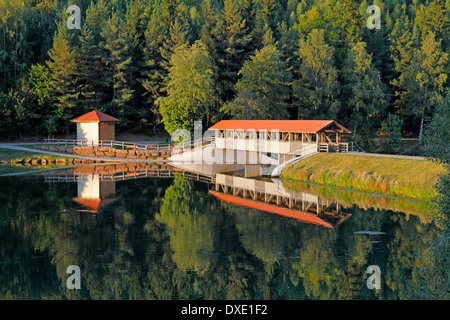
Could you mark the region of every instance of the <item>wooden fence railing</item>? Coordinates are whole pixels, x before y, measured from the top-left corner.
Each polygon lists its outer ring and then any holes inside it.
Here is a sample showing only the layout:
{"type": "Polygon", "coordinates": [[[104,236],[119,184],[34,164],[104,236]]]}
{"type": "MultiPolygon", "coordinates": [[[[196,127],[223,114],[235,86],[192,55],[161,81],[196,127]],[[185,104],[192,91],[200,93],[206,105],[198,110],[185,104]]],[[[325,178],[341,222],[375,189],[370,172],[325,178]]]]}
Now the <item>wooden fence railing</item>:
{"type": "Polygon", "coordinates": [[[127,142],[108,140],[99,140],[98,142],[90,141],[86,141],[74,139],[44,139],[44,143],[47,145],[80,146],[93,147],[110,147],[123,150],[130,150],[130,149],[146,151],[172,151],[176,146],[179,154],[185,151],[200,147],[213,143],[216,137],[207,137],[209,138],[199,139],[200,140],[182,142],[175,144],[176,143],[153,144],[138,144],[127,142]]]}
{"type": "Polygon", "coordinates": [[[100,140],[97,142],[91,141],[87,141],[72,139],[44,139],[44,143],[47,145],[57,145],[70,146],[93,147],[110,147],[123,150],[134,149],[134,150],[153,151],[158,151],[167,150],[171,151],[174,147],[176,145],[172,143],[156,144],[138,144],[127,142],[116,141],[110,140],[100,140]]]}

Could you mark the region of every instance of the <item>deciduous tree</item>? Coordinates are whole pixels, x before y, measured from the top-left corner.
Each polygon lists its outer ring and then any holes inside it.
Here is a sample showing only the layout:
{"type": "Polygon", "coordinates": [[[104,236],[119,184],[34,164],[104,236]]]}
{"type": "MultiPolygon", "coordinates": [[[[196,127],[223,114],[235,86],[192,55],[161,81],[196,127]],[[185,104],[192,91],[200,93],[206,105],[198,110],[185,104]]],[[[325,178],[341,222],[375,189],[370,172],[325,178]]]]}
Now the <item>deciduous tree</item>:
{"type": "Polygon", "coordinates": [[[310,119],[328,117],[334,118],[337,114],[339,109],[339,103],[337,99],[339,90],[338,81],[338,74],[334,64],[334,51],[332,47],[325,42],[323,30],[313,29],[306,39],[301,37],[299,47],[299,56],[300,60],[299,79],[294,82],[294,88],[295,104],[298,109],[298,118],[310,119]]]}
{"type": "Polygon", "coordinates": [[[171,67],[169,73],[169,78],[167,86],[167,96],[159,97],[156,101],[162,115],[162,121],[166,129],[170,134],[177,129],[186,129],[192,132],[194,128],[194,121],[198,120],[200,121],[210,116],[218,100],[215,81],[216,77],[216,70],[214,62],[204,44],[198,40],[190,47],[184,45],[178,48],[172,56],[170,61],[171,67]]]}

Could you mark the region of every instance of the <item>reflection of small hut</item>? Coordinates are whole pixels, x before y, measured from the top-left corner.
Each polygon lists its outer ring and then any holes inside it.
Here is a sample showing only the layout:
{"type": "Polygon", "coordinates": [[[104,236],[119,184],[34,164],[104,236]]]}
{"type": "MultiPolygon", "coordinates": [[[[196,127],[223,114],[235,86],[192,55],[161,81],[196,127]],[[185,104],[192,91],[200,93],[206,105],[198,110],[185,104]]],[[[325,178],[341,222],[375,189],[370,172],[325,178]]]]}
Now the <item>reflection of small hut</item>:
{"type": "Polygon", "coordinates": [[[77,139],[92,145],[98,145],[100,140],[115,140],[115,122],[121,121],[118,119],[113,117],[99,111],[93,111],[76,118],[70,121],[77,124],[77,139]]]}
{"type": "Polygon", "coordinates": [[[118,199],[115,195],[116,195],[115,185],[115,181],[102,181],[99,175],[82,175],[83,179],[78,181],[78,197],[72,199],[87,209],[81,210],[84,211],[94,213],[98,213],[101,208],[106,206],[114,202],[118,199]]]}

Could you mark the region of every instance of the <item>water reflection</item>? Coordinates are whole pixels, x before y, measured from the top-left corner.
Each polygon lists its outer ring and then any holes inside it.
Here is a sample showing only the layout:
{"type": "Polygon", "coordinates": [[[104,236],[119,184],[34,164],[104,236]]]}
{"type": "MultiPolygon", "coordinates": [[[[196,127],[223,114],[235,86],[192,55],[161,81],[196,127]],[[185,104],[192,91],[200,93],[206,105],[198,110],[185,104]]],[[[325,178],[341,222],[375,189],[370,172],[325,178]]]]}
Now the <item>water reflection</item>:
{"type": "Polygon", "coordinates": [[[1,209],[0,214],[0,299],[261,299],[402,299],[407,292],[408,286],[416,280],[417,257],[426,249],[425,239],[436,231],[429,219],[424,204],[316,186],[265,179],[248,179],[242,174],[225,170],[209,173],[162,165],[127,164],[111,166],[90,166],[32,176],[2,178],[0,186],[1,209]],[[66,268],[72,264],[78,265],[82,273],[82,289],[74,291],[65,288],[66,268]],[[382,273],[382,289],[376,292],[365,287],[368,265],[379,265],[382,273]]]}
{"type": "Polygon", "coordinates": [[[222,174],[217,174],[215,178],[215,191],[208,191],[213,195],[220,200],[244,207],[251,208],[266,212],[273,213],[286,217],[296,219],[302,222],[319,225],[328,228],[332,228],[338,225],[352,215],[343,211],[339,202],[320,198],[319,196],[311,193],[301,192],[287,191],[283,186],[279,180],[260,179],[260,180],[246,178],[238,176],[222,174]]]}

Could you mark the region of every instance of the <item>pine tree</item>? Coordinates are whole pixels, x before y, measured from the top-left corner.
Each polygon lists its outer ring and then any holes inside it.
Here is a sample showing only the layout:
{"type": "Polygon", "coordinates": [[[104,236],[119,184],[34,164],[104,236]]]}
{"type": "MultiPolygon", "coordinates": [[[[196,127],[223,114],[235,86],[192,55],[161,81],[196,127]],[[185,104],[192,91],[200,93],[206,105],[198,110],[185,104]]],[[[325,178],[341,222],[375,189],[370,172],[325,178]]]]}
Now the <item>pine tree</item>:
{"type": "Polygon", "coordinates": [[[129,46],[130,44],[130,50],[131,62],[129,67],[130,81],[130,86],[134,92],[133,98],[131,102],[131,107],[136,110],[136,115],[132,120],[136,122],[137,128],[142,129],[151,123],[153,116],[152,112],[145,103],[141,103],[143,95],[145,94],[145,88],[141,85],[146,79],[146,71],[147,73],[144,49],[145,42],[144,29],[144,8],[140,0],[135,0],[127,3],[127,10],[125,16],[126,32],[129,46]]]}
{"type": "Polygon", "coordinates": [[[50,61],[46,61],[52,75],[52,93],[57,99],[55,105],[57,109],[56,113],[60,119],[65,120],[66,128],[66,134],[69,134],[69,120],[73,117],[78,97],[78,93],[76,90],[76,76],[77,76],[75,51],[74,50],[70,43],[70,37],[67,28],[63,22],[59,27],[54,39],[53,47],[49,52],[50,61]]]}
{"type": "Polygon", "coordinates": [[[391,83],[395,90],[394,95],[395,99],[393,103],[402,119],[406,120],[407,115],[411,112],[405,109],[408,105],[396,102],[402,95],[405,90],[399,84],[399,78],[407,67],[410,66],[415,50],[418,49],[417,40],[415,36],[411,22],[407,16],[404,16],[397,19],[390,35],[389,34],[391,57],[394,64],[393,69],[392,67],[393,77],[391,83]]]}
{"type": "Polygon", "coordinates": [[[199,39],[207,46],[208,50],[213,58],[217,62],[219,58],[217,54],[217,48],[216,41],[213,36],[219,13],[219,11],[214,5],[213,0],[204,0],[201,5],[201,12],[200,16],[201,22],[201,28],[199,34],[199,39]]]}
{"type": "Polygon", "coordinates": [[[161,121],[159,108],[155,101],[166,95],[167,87],[169,80],[169,71],[171,67],[170,61],[172,56],[177,49],[187,44],[189,30],[184,15],[177,13],[178,1],[168,1],[149,9],[146,29],[144,33],[145,43],[143,50],[146,74],[142,78],[142,85],[145,91],[143,94],[145,99],[145,103],[150,106],[150,110],[155,116],[155,120],[153,123],[153,131],[158,132],[158,125],[161,121]]]}
{"type": "Polygon", "coordinates": [[[112,108],[111,113],[121,118],[120,126],[126,126],[132,121],[128,120],[135,111],[129,108],[134,96],[134,91],[131,87],[130,82],[130,71],[131,57],[124,24],[117,13],[113,12],[101,33],[104,40],[100,45],[107,50],[108,54],[105,58],[104,63],[108,66],[111,76],[111,81],[110,85],[112,93],[112,100],[111,98],[112,108]]]}
{"type": "Polygon", "coordinates": [[[274,0],[256,0],[254,5],[255,9],[255,26],[252,31],[253,31],[253,36],[261,41],[262,41],[264,36],[269,29],[272,33],[276,28],[276,16],[278,9],[278,2],[274,0]]]}
{"type": "Polygon", "coordinates": [[[343,81],[345,85],[343,94],[344,100],[343,105],[346,109],[346,113],[351,116],[354,123],[353,133],[357,133],[357,128],[363,128],[363,134],[367,135],[370,130],[378,127],[385,113],[388,101],[385,85],[382,83],[379,71],[373,67],[372,60],[372,55],[368,54],[366,50],[366,43],[362,42],[357,42],[349,52],[345,64],[343,71],[343,81]]]}
{"type": "Polygon", "coordinates": [[[224,0],[224,6],[218,19],[214,33],[217,45],[217,51],[219,58],[219,80],[222,87],[223,97],[224,101],[228,101],[234,97],[234,86],[236,82],[237,75],[243,64],[248,58],[250,53],[247,47],[251,41],[252,37],[247,22],[241,13],[241,9],[237,1],[229,0],[224,0]]]}
{"type": "Polygon", "coordinates": [[[102,39],[101,34],[102,30],[107,22],[110,15],[110,11],[107,0],[99,0],[91,3],[86,11],[86,17],[83,26],[91,30],[94,39],[96,44],[100,43],[102,39]]]}
{"type": "Polygon", "coordinates": [[[347,46],[347,48],[362,40],[361,39],[361,35],[363,20],[359,13],[359,6],[356,0],[340,0],[337,4],[334,13],[332,21],[333,21],[333,31],[336,37],[330,37],[335,40],[335,44],[337,48],[341,48],[347,46]]]}
{"type": "Polygon", "coordinates": [[[145,46],[143,49],[145,64],[142,69],[146,71],[142,78],[142,85],[145,91],[143,97],[145,104],[149,106],[150,111],[154,114],[155,118],[153,122],[153,131],[157,133],[157,125],[161,123],[160,115],[158,107],[154,102],[163,94],[164,80],[166,77],[166,71],[163,65],[163,60],[160,48],[162,47],[165,40],[165,31],[162,26],[161,17],[158,13],[153,10],[148,17],[148,22],[144,33],[145,41],[145,46]]]}
{"type": "Polygon", "coordinates": [[[107,86],[108,81],[105,77],[106,73],[106,67],[102,60],[102,55],[101,48],[96,43],[92,31],[88,29],[87,25],[84,25],[82,29],[82,33],[79,40],[80,45],[77,54],[76,65],[77,63],[77,81],[78,91],[80,94],[78,102],[78,113],[85,113],[94,109],[98,109],[103,96],[103,90],[101,90],[107,86]]]}
{"type": "Polygon", "coordinates": [[[450,12],[446,9],[446,5],[444,0],[433,0],[428,6],[420,5],[420,8],[416,12],[416,17],[415,22],[419,27],[424,37],[430,31],[434,33],[437,38],[442,40],[443,50],[447,50],[450,46],[450,12]]]}

